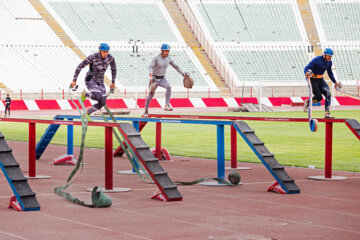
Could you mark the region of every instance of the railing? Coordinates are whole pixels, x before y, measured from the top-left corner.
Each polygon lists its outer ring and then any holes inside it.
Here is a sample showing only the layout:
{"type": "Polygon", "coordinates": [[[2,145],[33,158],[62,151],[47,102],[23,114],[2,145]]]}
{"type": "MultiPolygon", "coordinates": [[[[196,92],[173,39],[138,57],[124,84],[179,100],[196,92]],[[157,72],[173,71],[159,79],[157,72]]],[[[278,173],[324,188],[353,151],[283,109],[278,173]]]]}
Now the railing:
{"type": "Polygon", "coordinates": [[[230,94],[233,96],[234,88],[235,90],[236,85],[240,85],[239,82],[232,69],[222,55],[220,51],[215,51],[215,43],[209,35],[205,33],[203,29],[200,26],[187,4],[184,0],[176,0],[177,3],[184,15],[186,20],[193,30],[196,37],[218,71],[219,71],[220,75],[224,80],[227,85],[228,85],[230,94]]]}

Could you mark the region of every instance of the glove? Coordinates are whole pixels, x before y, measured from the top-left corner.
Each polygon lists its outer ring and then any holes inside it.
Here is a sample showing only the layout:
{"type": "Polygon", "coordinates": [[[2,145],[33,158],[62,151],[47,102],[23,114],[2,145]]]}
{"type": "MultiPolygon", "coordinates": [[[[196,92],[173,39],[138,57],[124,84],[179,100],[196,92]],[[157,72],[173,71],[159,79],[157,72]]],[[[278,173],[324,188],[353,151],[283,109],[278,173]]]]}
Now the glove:
{"type": "Polygon", "coordinates": [[[313,74],[311,69],[310,68],[306,74],[305,74],[307,78],[311,76],[313,74]]]}

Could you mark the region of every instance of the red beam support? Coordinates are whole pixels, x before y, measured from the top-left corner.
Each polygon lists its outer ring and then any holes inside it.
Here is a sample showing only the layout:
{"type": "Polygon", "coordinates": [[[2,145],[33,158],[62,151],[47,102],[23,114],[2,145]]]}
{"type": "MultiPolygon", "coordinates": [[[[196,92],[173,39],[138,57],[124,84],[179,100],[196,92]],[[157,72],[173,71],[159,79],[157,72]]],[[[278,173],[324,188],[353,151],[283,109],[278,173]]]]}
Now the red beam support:
{"type": "Polygon", "coordinates": [[[331,122],[326,122],[325,125],[325,178],[331,178],[332,176],[332,146],[333,140],[332,142],[333,136],[333,123],[331,122]]]}
{"type": "Polygon", "coordinates": [[[29,163],[29,177],[35,177],[36,175],[36,152],[35,154],[36,148],[36,124],[34,123],[29,123],[29,163]]]}
{"type": "Polygon", "coordinates": [[[237,168],[237,132],[234,126],[232,124],[231,126],[231,168],[237,168]]]}
{"type": "Polygon", "coordinates": [[[161,158],[161,122],[156,122],[156,154],[155,154],[158,159],[161,160],[162,156],[161,158]]]}
{"type": "Polygon", "coordinates": [[[108,190],[112,190],[113,188],[113,153],[112,155],[113,147],[113,128],[111,127],[105,127],[105,189],[108,190]]]}

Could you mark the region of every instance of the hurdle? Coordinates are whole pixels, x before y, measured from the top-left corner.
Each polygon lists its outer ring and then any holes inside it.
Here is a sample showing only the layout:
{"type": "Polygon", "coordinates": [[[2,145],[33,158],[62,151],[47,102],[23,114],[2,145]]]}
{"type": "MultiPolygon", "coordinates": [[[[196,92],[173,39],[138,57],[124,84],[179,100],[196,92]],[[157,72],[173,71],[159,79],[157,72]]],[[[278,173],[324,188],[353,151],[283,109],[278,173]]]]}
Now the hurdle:
{"type": "MultiPolygon", "coordinates": [[[[156,129],[157,133],[156,146],[161,147],[161,123],[191,124],[214,125],[217,127],[217,178],[225,180],[225,146],[224,127],[229,126],[234,127],[261,161],[267,169],[273,176],[278,183],[282,186],[287,193],[299,193],[300,190],[291,177],[286,172],[283,166],[278,163],[274,156],[264,145],[264,143],[259,140],[253,141],[257,138],[253,130],[249,129],[248,125],[244,122],[236,121],[232,121],[225,119],[188,119],[180,118],[176,119],[172,118],[150,118],[128,117],[120,117],[116,118],[119,122],[130,121],[134,127],[140,124],[138,122],[151,122],[156,123],[156,129]],[[251,136],[246,133],[252,133],[251,136]]],[[[223,183],[216,181],[214,182],[201,183],[204,185],[219,186],[226,186],[223,183]]],[[[65,115],[57,115],[56,118],[79,118],[79,116],[65,115]]],[[[93,120],[102,120],[98,117],[92,117],[93,120]]],[[[45,134],[42,139],[46,138],[45,134]]],[[[48,129],[52,127],[53,126],[49,126],[48,129]]],[[[41,145],[39,141],[39,145],[41,145]]]]}
{"type": "MultiPolygon", "coordinates": [[[[346,125],[356,137],[360,140],[360,126],[358,122],[354,119],[329,119],[322,118],[318,119],[318,122],[325,123],[325,161],[324,176],[310,176],[309,179],[324,180],[342,180],[347,178],[340,176],[332,176],[332,157],[333,135],[333,123],[345,123],[346,125]]],[[[197,115],[181,115],[159,114],[149,114],[149,118],[161,118],[184,119],[209,119],[224,120],[235,121],[239,120],[246,121],[265,121],[288,122],[304,122],[308,123],[308,118],[288,118],[266,117],[256,117],[234,116],[219,116],[197,115]]],[[[232,125],[231,128],[231,164],[231,168],[237,169],[237,136],[236,131],[232,125]]],[[[161,132],[160,135],[161,138],[161,132]]]]}
{"type": "MultiPolygon", "coordinates": [[[[156,156],[160,156],[161,144],[161,123],[176,123],[199,124],[209,124],[218,126],[217,131],[217,158],[219,162],[225,161],[224,144],[223,140],[220,139],[223,133],[220,126],[230,125],[231,127],[230,134],[231,132],[231,168],[236,169],[238,164],[237,159],[237,135],[236,131],[232,125],[232,121],[265,121],[288,122],[301,122],[308,123],[308,118],[289,118],[267,117],[256,117],[234,116],[220,116],[198,115],[183,115],[161,114],[150,114],[148,118],[124,117],[117,117],[116,120],[121,121],[129,121],[133,122],[133,125],[137,125],[141,122],[152,122],[156,123],[156,156]]],[[[355,136],[359,138],[357,121],[353,119],[329,119],[319,118],[317,122],[325,123],[325,153],[324,160],[325,164],[324,171],[324,176],[310,176],[309,179],[336,180],[346,179],[344,177],[332,175],[332,156],[333,134],[334,123],[345,123],[348,128],[353,132],[355,136]],[[356,124],[353,128],[350,126],[356,124]]],[[[53,118],[70,119],[75,119],[80,118],[79,116],[67,115],[58,115],[53,118]]],[[[218,178],[223,178],[225,173],[222,170],[223,163],[218,163],[218,178]]],[[[71,140],[68,140],[68,154],[72,151],[71,140]]],[[[103,120],[99,117],[91,117],[95,120],[103,120]]],[[[68,129],[68,136],[72,135],[71,129],[68,129]]]]}
{"type": "MultiPolygon", "coordinates": [[[[132,122],[132,126],[139,126],[140,122],[151,122],[156,123],[157,134],[156,143],[157,141],[156,148],[161,150],[161,123],[171,123],[194,124],[200,124],[213,125],[217,126],[217,160],[218,158],[217,171],[218,169],[217,177],[221,179],[225,179],[225,151],[224,130],[224,126],[228,125],[231,126],[233,122],[226,120],[216,120],[182,119],[160,119],[152,118],[120,117],[116,117],[115,120],[123,122],[132,122]]],[[[72,129],[68,128],[68,144],[67,150],[69,154],[73,152],[73,145],[69,145],[73,143],[73,141],[69,139],[73,136],[72,129]]],[[[80,119],[80,116],[68,115],[57,115],[53,118],[60,119],[80,119]]],[[[100,117],[90,117],[94,120],[104,120],[100,117]]],[[[120,124],[118,123],[110,123],[113,124],[120,124]]],[[[111,120],[109,117],[107,119],[111,120]]],[[[95,121],[91,123],[96,123],[95,121]]],[[[51,124],[56,124],[55,122],[51,124]]],[[[45,138],[45,136],[42,137],[45,138]]],[[[36,154],[38,156],[40,155],[36,154]]]]}
{"type": "MultiPolygon", "coordinates": [[[[39,175],[36,174],[36,124],[41,124],[64,125],[71,126],[71,128],[68,128],[68,145],[71,144],[71,146],[67,148],[69,153],[73,154],[73,140],[72,142],[73,134],[73,126],[83,126],[81,121],[54,120],[29,119],[11,118],[0,118],[0,122],[7,122],[28,123],[29,134],[28,138],[29,140],[28,151],[29,171],[28,178],[38,178],[39,175]]],[[[113,157],[112,153],[113,147],[113,140],[112,136],[113,128],[120,125],[117,123],[95,122],[88,122],[88,126],[104,127],[105,133],[105,190],[113,190],[113,157]]],[[[39,178],[43,178],[41,174],[39,178]]]]}

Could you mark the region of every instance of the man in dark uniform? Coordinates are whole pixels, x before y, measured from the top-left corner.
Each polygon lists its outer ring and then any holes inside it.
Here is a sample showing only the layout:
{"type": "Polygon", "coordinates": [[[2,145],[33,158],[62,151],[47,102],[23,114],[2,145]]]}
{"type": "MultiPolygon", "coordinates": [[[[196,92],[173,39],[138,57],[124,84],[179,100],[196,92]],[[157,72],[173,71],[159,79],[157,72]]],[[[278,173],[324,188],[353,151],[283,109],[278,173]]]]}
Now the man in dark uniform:
{"type": "MultiPolygon", "coordinates": [[[[330,48],[325,48],[323,54],[323,55],[315,57],[305,68],[304,71],[306,78],[310,77],[310,79],[313,91],[313,95],[312,103],[320,102],[322,99],[322,95],[326,96],[325,97],[325,118],[334,118],[330,113],[331,97],[331,93],[329,87],[322,76],[326,70],[330,78],[337,88],[341,88],[341,83],[336,81],[331,68],[332,67],[332,63],[331,59],[333,55],[333,50],[330,48]]],[[[309,107],[310,101],[307,99],[304,104],[304,111],[307,112],[309,107]]]]}
{"type": "Polygon", "coordinates": [[[112,83],[110,87],[110,91],[114,91],[115,87],[116,71],[116,66],[114,57],[108,53],[110,49],[109,45],[106,43],[101,43],[99,47],[99,52],[92,54],[80,63],[76,69],[73,80],[69,86],[73,89],[76,85],[77,78],[82,68],[90,64],[90,68],[86,75],[85,82],[87,88],[90,92],[83,92],[81,98],[84,101],[87,97],[98,102],[92,106],[87,110],[87,114],[89,115],[98,110],[102,108],[106,103],[106,95],[107,97],[106,89],[104,83],[104,75],[106,70],[109,64],[111,66],[112,78],[112,83]]]}
{"type": "Polygon", "coordinates": [[[10,99],[9,94],[7,94],[7,96],[5,100],[5,117],[7,116],[7,112],[8,112],[8,116],[10,116],[10,112],[11,98],[10,99]]]}

